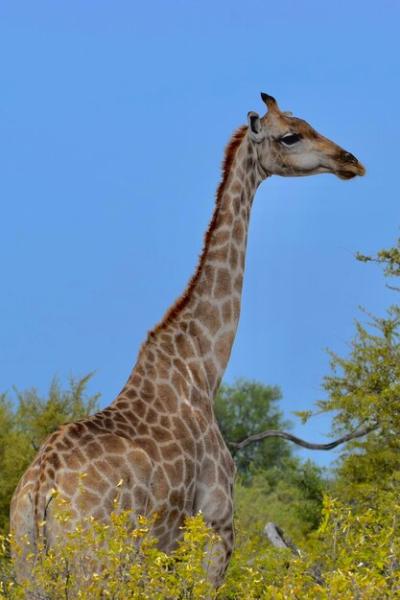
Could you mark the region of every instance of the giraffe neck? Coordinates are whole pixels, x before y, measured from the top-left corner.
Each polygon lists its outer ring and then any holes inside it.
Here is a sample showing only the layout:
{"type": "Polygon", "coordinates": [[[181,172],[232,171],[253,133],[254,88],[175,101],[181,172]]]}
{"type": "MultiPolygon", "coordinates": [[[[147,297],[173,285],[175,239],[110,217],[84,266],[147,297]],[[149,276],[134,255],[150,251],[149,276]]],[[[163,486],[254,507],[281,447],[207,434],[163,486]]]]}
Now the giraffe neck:
{"type": "Polygon", "coordinates": [[[126,386],[132,385],[143,377],[151,365],[162,361],[166,368],[151,368],[158,377],[170,382],[175,368],[180,370],[182,394],[190,398],[191,392],[190,387],[196,387],[204,395],[213,398],[228,363],[239,320],[242,288],[249,221],[253,198],[262,178],[259,172],[255,146],[247,134],[247,127],[236,131],[226,151],[222,181],[218,189],[215,209],[205,239],[204,248],[197,268],[184,293],[168,311],[162,320],[149,335],[141,350],[135,367],[126,386]]]}

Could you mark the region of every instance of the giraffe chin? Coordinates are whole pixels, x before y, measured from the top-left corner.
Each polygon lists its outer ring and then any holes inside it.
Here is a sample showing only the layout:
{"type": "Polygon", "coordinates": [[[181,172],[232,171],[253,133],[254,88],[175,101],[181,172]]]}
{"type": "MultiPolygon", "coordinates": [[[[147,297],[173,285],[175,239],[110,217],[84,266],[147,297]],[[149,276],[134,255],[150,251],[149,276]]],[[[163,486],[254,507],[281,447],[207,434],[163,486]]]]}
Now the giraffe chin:
{"type": "Polygon", "coordinates": [[[364,167],[364,166],[359,163],[356,166],[354,171],[354,167],[352,170],[348,169],[342,169],[335,171],[335,174],[341,179],[345,180],[349,180],[354,178],[357,176],[364,176],[366,171],[364,167]]]}
{"type": "Polygon", "coordinates": [[[350,171],[346,171],[342,170],[343,171],[337,171],[336,174],[340,179],[345,180],[349,180],[355,178],[357,175],[358,174],[350,171]]]}

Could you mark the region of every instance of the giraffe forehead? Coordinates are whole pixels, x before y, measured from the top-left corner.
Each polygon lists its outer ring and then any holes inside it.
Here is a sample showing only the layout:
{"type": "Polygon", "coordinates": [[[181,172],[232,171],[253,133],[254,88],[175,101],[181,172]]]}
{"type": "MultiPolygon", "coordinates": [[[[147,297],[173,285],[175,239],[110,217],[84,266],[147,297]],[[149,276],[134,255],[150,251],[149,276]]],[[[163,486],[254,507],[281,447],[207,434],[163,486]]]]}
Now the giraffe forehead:
{"type": "Polygon", "coordinates": [[[303,136],[311,139],[315,139],[320,137],[317,131],[310,125],[304,120],[294,117],[287,118],[290,122],[292,126],[297,132],[302,134],[303,136]]]}
{"type": "Polygon", "coordinates": [[[269,122],[266,119],[266,125],[273,136],[280,135],[283,133],[290,132],[301,134],[303,138],[314,139],[321,137],[313,127],[303,119],[286,115],[282,113],[279,115],[274,115],[274,119],[269,122]]]}

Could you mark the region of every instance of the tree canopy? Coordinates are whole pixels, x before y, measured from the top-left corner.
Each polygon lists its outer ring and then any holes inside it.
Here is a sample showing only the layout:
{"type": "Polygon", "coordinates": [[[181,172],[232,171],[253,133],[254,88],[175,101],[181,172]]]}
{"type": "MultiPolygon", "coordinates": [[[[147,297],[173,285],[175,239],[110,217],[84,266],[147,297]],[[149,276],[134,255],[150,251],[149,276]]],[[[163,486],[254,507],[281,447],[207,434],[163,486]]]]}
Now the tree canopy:
{"type": "MultiPolygon", "coordinates": [[[[351,343],[350,352],[347,357],[341,357],[334,353],[331,354],[332,373],[325,378],[324,387],[328,394],[328,398],[318,403],[318,409],[334,413],[333,422],[335,432],[347,432],[361,425],[369,424],[376,425],[376,429],[364,437],[350,442],[346,445],[341,454],[336,475],[337,490],[345,500],[371,506],[376,498],[381,497],[383,492],[399,491],[400,475],[400,306],[394,302],[383,316],[374,316],[365,312],[367,322],[357,322],[355,336],[351,343]]],[[[400,277],[400,241],[392,248],[380,251],[376,256],[356,255],[359,260],[369,263],[376,263],[383,267],[385,276],[388,280],[388,286],[396,296],[399,290],[393,283],[393,278],[400,277]]]]}
{"type": "MultiPolygon", "coordinates": [[[[290,426],[283,418],[282,412],[278,409],[282,395],[278,386],[264,385],[260,383],[241,379],[233,385],[222,384],[215,399],[215,413],[225,439],[228,443],[239,441],[253,434],[269,429],[284,429],[290,426]]],[[[242,476],[249,478],[255,470],[268,468],[283,464],[284,460],[291,455],[291,449],[288,443],[283,440],[265,440],[257,444],[252,444],[241,450],[231,447],[238,471],[242,476]]]]}
{"type": "Polygon", "coordinates": [[[21,476],[30,463],[45,438],[64,422],[76,420],[94,412],[98,404],[99,394],[88,395],[86,390],[91,374],[79,379],[71,378],[67,389],[62,389],[58,380],[53,379],[46,397],[42,397],[34,388],[22,392],[15,388],[12,400],[5,392],[0,397],[0,530],[6,529],[8,525],[10,498],[21,476]]]}

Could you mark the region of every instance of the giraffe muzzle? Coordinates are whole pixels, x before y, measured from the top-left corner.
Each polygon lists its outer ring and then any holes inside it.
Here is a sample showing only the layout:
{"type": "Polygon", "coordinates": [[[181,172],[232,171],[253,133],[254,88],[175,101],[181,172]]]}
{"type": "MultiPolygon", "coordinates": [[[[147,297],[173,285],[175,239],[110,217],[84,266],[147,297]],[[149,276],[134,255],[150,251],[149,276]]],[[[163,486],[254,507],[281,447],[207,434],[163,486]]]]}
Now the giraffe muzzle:
{"type": "Polygon", "coordinates": [[[346,151],[341,151],[338,162],[338,167],[336,170],[336,174],[339,178],[347,180],[353,178],[357,176],[364,176],[366,172],[365,168],[358,160],[354,155],[346,151]]]}

